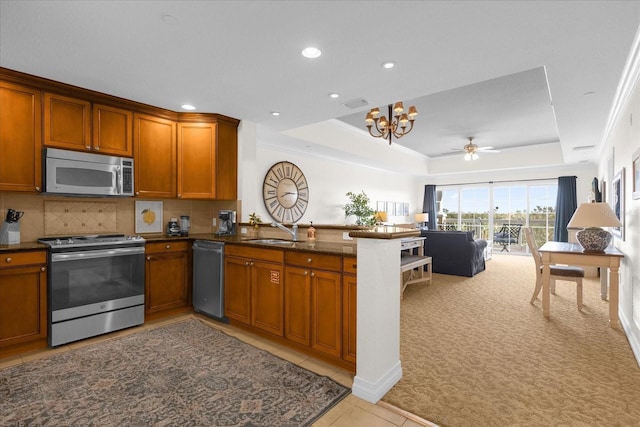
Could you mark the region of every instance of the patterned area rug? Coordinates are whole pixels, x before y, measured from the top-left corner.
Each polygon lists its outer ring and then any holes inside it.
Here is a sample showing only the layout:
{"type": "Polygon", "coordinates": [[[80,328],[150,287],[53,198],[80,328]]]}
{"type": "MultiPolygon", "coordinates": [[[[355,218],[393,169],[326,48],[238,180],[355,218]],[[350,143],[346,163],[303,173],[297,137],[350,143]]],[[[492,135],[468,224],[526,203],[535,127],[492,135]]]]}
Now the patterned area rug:
{"type": "Polygon", "coordinates": [[[36,425],[41,426],[256,426],[308,426],[347,395],[351,391],[328,378],[313,373],[193,320],[188,320],[160,328],[114,339],[0,370],[0,426],[36,425]]]}

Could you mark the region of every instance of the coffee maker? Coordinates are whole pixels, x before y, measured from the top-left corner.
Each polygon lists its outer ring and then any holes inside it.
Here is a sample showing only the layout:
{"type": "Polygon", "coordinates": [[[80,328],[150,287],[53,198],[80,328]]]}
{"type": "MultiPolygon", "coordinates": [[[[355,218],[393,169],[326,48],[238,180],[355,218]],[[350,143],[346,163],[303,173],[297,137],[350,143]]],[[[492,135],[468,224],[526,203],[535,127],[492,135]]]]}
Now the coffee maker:
{"type": "Polygon", "coordinates": [[[220,225],[218,231],[214,234],[219,235],[236,235],[236,211],[230,210],[221,210],[218,215],[218,217],[220,220],[220,225]]]}

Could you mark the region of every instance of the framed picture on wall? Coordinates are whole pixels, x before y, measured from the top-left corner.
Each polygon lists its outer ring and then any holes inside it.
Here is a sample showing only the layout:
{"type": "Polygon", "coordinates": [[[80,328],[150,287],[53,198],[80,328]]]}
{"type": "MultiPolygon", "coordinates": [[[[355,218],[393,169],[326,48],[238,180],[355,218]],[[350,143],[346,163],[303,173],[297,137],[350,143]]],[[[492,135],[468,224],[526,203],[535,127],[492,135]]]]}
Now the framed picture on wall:
{"type": "Polygon", "coordinates": [[[633,153],[632,159],[632,199],[640,199],[640,148],[633,153]]]}
{"type": "Polygon", "coordinates": [[[393,202],[386,202],[386,211],[389,216],[393,216],[395,215],[394,204],[393,202]]]}
{"type": "Polygon", "coordinates": [[[625,168],[622,168],[614,177],[612,181],[611,194],[611,206],[614,212],[622,224],[622,227],[612,227],[611,232],[614,235],[624,240],[624,214],[625,210],[624,189],[625,168]]]}

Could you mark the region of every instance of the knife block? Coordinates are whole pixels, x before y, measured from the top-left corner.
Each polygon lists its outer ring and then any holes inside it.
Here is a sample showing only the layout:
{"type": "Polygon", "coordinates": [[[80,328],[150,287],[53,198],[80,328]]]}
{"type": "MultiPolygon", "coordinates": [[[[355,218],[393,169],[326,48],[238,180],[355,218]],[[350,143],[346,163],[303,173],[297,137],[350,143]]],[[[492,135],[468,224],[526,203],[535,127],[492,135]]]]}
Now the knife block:
{"type": "Polygon", "coordinates": [[[20,244],[20,227],[18,222],[11,223],[4,221],[0,229],[0,244],[20,244]]]}

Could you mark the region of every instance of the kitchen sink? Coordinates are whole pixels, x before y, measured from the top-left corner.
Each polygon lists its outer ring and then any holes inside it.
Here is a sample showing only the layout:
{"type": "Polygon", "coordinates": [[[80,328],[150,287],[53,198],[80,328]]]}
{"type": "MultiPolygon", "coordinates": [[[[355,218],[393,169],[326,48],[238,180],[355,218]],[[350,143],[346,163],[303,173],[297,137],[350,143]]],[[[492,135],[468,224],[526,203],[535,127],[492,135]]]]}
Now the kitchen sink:
{"type": "Polygon", "coordinates": [[[250,239],[252,240],[247,240],[246,242],[258,244],[274,245],[285,246],[291,246],[295,245],[296,242],[286,240],[276,239],[250,239]]]}

